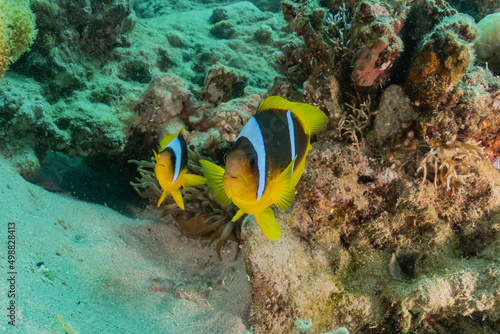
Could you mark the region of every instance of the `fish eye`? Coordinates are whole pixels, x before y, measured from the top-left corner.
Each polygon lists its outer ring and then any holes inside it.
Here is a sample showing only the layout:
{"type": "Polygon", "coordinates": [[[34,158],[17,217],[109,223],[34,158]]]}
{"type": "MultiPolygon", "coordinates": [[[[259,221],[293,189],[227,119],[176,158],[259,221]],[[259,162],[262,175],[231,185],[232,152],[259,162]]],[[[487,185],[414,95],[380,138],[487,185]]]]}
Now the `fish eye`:
{"type": "Polygon", "coordinates": [[[249,165],[252,169],[254,167],[256,163],[256,159],[255,158],[251,158],[249,161],[249,165]]]}

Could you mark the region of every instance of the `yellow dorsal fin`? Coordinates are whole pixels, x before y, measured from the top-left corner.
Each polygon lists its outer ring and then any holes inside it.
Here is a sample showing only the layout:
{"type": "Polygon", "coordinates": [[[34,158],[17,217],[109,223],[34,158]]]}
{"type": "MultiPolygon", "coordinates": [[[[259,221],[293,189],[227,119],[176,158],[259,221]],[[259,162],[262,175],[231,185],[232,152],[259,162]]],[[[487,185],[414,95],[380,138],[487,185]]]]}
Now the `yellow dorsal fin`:
{"type": "Polygon", "coordinates": [[[200,175],[190,174],[184,174],[183,177],[182,184],[184,188],[196,186],[204,184],[206,184],[206,178],[200,175]]]}
{"type": "Polygon", "coordinates": [[[232,201],[228,197],[224,190],[222,181],[225,170],[221,167],[217,165],[206,160],[200,160],[201,167],[203,167],[209,190],[218,202],[222,203],[223,205],[228,206],[232,201]]]}
{"type": "Polygon", "coordinates": [[[310,135],[316,133],[328,123],[328,117],[319,109],[309,104],[297,102],[291,102],[279,96],[270,96],[260,103],[257,112],[271,109],[290,110],[299,120],[304,128],[305,133],[310,135]]]}
{"type": "Polygon", "coordinates": [[[178,134],[175,134],[167,135],[165,132],[163,137],[160,141],[159,144],[160,148],[159,150],[160,152],[164,150],[165,148],[171,141],[179,136],[184,136],[184,131],[185,127],[182,127],[178,134]]]}
{"type": "Polygon", "coordinates": [[[256,221],[265,236],[269,239],[273,241],[277,240],[281,235],[281,230],[279,224],[275,218],[274,213],[270,207],[268,207],[255,216],[256,221]]]}
{"type": "Polygon", "coordinates": [[[293,203],[294,199],[294,195],[295,191],[293,182],[293,168],[296,158],[294,158],[287,167],[276,179],[271,181],[270,188],[272,201],[278,209],[285,210],[290,208],[293,203]]]}
{"type": "Polygon", "coordinates": [[[154,149],[153,150],[155,158],[156,163],[158,160],[158,155],[154,149]]]}

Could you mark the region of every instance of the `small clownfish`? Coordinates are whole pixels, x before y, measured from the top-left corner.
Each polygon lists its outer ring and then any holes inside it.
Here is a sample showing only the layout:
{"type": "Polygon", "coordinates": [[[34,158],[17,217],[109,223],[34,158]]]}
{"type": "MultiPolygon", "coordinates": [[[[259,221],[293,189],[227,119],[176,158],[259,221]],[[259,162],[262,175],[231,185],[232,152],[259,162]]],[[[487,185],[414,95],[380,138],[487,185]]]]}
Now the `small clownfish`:
{"type": "Polygon", "coordinates": [[[231,220],[235,222],[245,213],[253,215],[265,236],[272,240],[278,239],[281,235],[280,227],[270,206],[274,204],[278,209],[284,210],[290,208],[294,200],[295,187],[304,171],[306,155],[311,148],[310,141],[310,136],[326,125],[328,118],[322,111],[308,104],[291,102],[281,97],[271,96],[260,103],[256,115],[247,122],[231,148],[225,155],[225,169],[205,160],[200,160],[206,176],[209,189],[218,201],[227,206],[232,202],[240,209],[231,220]]]}
{"type": "Polygon", "coordinates": [[[184,210],[184,204],[181,192],[179,190],[181,186],[185,188],[199,185],[207,183],[205,177],[199,175],[187,174],[188,154],[186,143],[183,136],[184,132],[184,126],[178,134],[165,135],[160,142],[160,149],[158,154],[153,150],[156,162],[155,169],[156,177],[162,188],[163,192],[158,202],[158,208],[166,197],[169,192],[178,206],[184,210]]]}

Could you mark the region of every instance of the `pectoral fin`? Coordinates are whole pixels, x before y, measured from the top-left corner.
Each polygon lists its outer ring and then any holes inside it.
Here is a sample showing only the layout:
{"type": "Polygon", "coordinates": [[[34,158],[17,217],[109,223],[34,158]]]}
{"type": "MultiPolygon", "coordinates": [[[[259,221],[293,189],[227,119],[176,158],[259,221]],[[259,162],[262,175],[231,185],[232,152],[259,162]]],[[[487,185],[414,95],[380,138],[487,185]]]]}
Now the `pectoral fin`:
{"type": "Polygon", "coordinates": [[[222,181],[225,170],[221,167],[217,165],[206,160],[200,160],[200,163],[203,167],[209,190],[217,201],[227,206],[232,202],[228,197],[224,189],[222,181]]]}
{"type": "Polygon", "coordinates": [[[183,186],[184,188],[201,185],[206,183],[207,182],[206,178],[200,175],[190,174],[184,174],[183,177],[183,186]]]}
{"type": "Polygon", "coordinates": [[[278,209],[285,210],[291,207],[294,200],[295,190],[293,182],[293,166],[295,162],[296,158],[290,162],[290,163],[286,169],[275,179],[271,181],[270,187],[272,199],[272,203],[274,203],[278,209]]]}
{"type": "Polygon", "coordinates": [[[239,210],[238,210],[236,214],[233,216],[232,221],[235,222],[239,219],[244,215],[244,213],[241,209],[239,210]]]}
{"type": "Polygon", "coordinates": [[[255,216],[255,218],[264,235],[269,239],[274,241],[278,239],[281,235],[281,230],[279,224],[275,218],[274,213],[270,207],[268,207],[255,216]]]}
{"type": "Polygon", "coordinates": [[[177,205],[183,210],[185,209],[183,200],[182,195],[183,194],[179,191],[181,190],[176,190],[171,192],[173,198],[177,205]]]}

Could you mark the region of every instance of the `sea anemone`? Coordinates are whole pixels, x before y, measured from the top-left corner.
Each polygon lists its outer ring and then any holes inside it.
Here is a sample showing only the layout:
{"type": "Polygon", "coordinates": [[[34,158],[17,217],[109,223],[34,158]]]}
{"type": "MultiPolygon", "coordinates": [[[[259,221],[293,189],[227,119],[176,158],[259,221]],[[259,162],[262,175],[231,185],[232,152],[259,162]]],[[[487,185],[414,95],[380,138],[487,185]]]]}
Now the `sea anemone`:
{"type": "Polygon", "coordinates": [[[472,174],[464,174],[457,171],[461,168],[467,170],[471,162],[475,160],[480,159],[483,155],[481,147],[475,144],[469,144],[455,141],[431,149],[420,163],[417,173],[423,170],[423,180],[426,180],[428,171],[427,166],[431,166],[434,171],[434,184],[437,188],[438,181],[446,185],[446,190],[451,190],[455,182],[464,183],[466,178],[470,177],[472,174]]]}
{"type": "MultiPolygon", "coordinates": [[[[240,243],[241,222],[232,222],[232,217],[236,214],[237,208],[232,204],[226,207],[222,204],[218,203],[209,191],[207,185],[200,185],[181,190],[185,206],[185,210],[180,209],[171,198],[167,198],[163,205],[161,206],[164,210],[159,219],[164,217],[170,214],[184,232],[182,235],[206,239],[209,239],[209,246],[218,239],[216,250],[219,260],[222,260],[220,253],[222,247],[226,240],[230,240],[240,243]]],[[[141,160],[143,161],[131,160],[127,162],[138,164],[137,170],[140,174],[136,181],[130,183],[141,197],[148,199],[153,203],[157,202],[162,193],[160,186],[155,176],[154,170],[155,166],[154,157],[151,161],[141,160]]],[[[188,172],[194,174],[203,175],[202,168],[199,162],[202,157],[188,148],[188,172]]]]}

